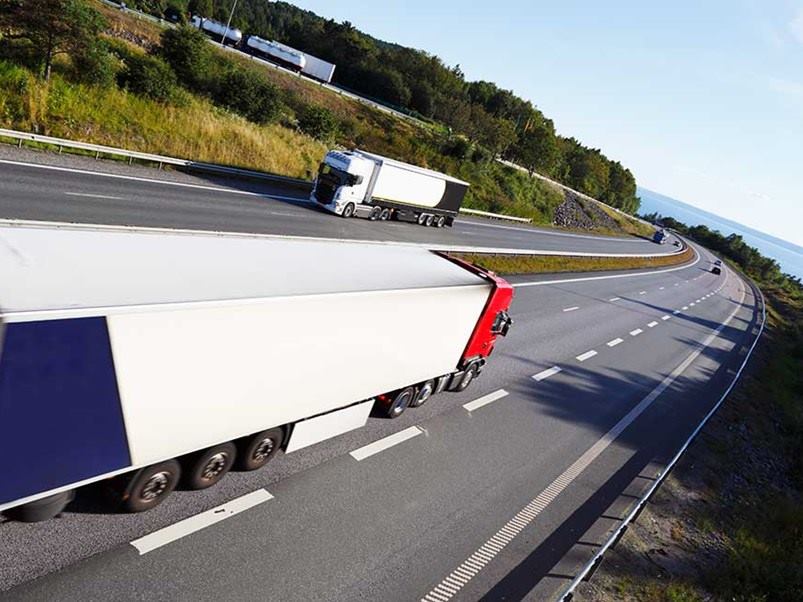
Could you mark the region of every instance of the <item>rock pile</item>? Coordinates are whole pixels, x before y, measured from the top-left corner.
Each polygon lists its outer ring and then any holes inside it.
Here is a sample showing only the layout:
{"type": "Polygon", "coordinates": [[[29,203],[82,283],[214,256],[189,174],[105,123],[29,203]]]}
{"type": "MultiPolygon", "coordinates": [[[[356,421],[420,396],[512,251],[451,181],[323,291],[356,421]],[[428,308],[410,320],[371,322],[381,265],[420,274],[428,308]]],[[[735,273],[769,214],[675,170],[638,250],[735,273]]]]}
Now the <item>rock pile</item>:
{"type": "Polygon", "coordinates": [[[593,202],[585,200],[571,192],[565,191],[565,201],[555,209],[554,224],[561,227],[585,230],[604,228],[615,230],[619,229],[617,222],[593,202]]]}

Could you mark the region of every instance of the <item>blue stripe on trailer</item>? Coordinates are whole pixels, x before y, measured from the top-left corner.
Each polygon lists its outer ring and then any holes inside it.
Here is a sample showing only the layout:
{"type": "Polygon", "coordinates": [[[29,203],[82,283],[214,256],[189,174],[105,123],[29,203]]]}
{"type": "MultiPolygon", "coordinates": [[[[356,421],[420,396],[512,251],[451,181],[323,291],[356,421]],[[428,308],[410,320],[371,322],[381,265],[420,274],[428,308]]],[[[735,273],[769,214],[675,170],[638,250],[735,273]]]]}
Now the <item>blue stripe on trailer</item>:
{"type": "Polygon", "coordinates": [[[3,461],[0,477],[0,505],[15,500],[129,466],[130,459],[108,332],[105,318],[83,318],[6,324],[0,366],[0,457],[3,461]]]}

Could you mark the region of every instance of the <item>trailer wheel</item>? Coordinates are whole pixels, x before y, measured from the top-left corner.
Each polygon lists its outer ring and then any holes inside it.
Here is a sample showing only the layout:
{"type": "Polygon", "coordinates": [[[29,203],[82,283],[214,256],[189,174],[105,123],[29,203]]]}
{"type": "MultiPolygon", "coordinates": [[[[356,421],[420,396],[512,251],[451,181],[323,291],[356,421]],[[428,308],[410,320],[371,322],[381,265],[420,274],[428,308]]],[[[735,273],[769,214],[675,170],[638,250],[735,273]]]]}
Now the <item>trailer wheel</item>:
{"type": "Polygon", "coordinates": [[[437,228],[443,228],[445,224],[446,220],[446,219],[443,215],[437,217],[436,224],[435,224],[437,228]]]}
{"type": "Polygon", "coordinates": [[[427,215],[425,222],[426,227],[431,227],[435,219],[435,216],[431,215],[427,215]]]}
{"type": "Polygon", "coordinates": [[[397,391],[387,409],[386,414],[389,418],[398,418],[411,403],[415,397],[416,391],[414,387],[407,387],[398,391],[397,391]]]}
{"type": "Polygon", "coordinates": [[[236,446],[231,441],[207,449],[187,457],[185,467],[184,486],[193,490],[205,489],[215,484],[231,469],[236,457],[236,446]]]}
{"type": "Polygon", "coordinates": [[[244,471],[252,471],[263,467],[273,458],[281,447],[284,439],[284,429],[276,427],[239,440],[237,444],[237,450],[236,469],[244,471]]]}
{"type": "Polygon", "coordinates": [[[418,225],[424,226],[422,225],[424,225],[427,218],[426,214],[422,213],[418,215],[417,220],[418,225]]]}
{"type": "Polygon", "coordinates": [[[344,218],[350,218],[354,215],[355,209],[355,205],[352,203],[348,203],[344,208],[342,214],[340,215],[344,218]]]}
{"type": "Polygon", "coordinates": [[[419,407],[425,403],[433,395],[435,388],[435,380],[428,380],[421,384],[418,388],[416,396],[410,404],[410,407],[419,407]]]}
{"type": "Polygon", "coordinates": [[[379,206],[373,208],[369,216],[369,220],[371,221],[375,221],[379,219],[381,214],[382,210],[379,206]]]}
{"type": "Polygon", "coordinates": [[[180,464],[175,459],[164,462],[147,467],[136,472],[129,479],[123,494],[123,509],[129,512],[141,512],[158,506],[175,489],[181,474],[180,464]]]}
{"type": "Polygon", "coordinates": [[[477,376],[479,373],[479,365],[476,363],[472,363],[466,370],[460,382],[454,391],[459,392],[465,391],[477,376]]]}
{"type": "Polygon", "coordinates": [[[44,521],[58,516],[73,499],[75,494],[73,490],[58,493],[3,511],[7,518],[14,521],[30,523],[44,521]]]}
{"type": "Polygon", "coordinates": [[[382,221],[386,221],[390,218],[391,214],[390,209],[386,208],[382,208],[379,219],[382,221]]]}

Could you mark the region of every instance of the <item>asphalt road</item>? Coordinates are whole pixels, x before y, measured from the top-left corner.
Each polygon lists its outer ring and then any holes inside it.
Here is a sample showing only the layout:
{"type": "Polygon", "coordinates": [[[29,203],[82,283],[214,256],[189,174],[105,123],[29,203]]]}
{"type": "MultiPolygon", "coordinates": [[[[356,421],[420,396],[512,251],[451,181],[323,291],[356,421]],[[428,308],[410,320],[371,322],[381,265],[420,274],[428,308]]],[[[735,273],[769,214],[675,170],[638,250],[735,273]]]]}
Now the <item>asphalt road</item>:
{"type": "Polygon", "coordinates": [[[178,492],[155,510],[139,515],[108,514],[95,491],[83,492],[61,518],[39,524],[0,523],[0,588],[13,600],[189,599],[324,600],[550,600],[561,590],[683,442],[729,384],[756,332],[760,314],[752,290],[727,268],[720,277],[709,273],[712,257],[704,251],[696,264],[657,272],[514,279],[517,289],[512,311],[515,324],[509,336],[501,342],[482,377],[464,394],[443,394],[394,421],[373,417],[363,429],[279,458],[263,472],[229,474],[219,486],[202,492],[178,492]],[[141,555],[129,542],[264,488],[273,498],[141,555]],[[359,461],[349,453],[401,431],[412,435],[406,440],[359,461]]]}
{"type": "Polygon", "coordinates": [[[580,252],[643,254],[670,253],[677,250],[672,244],[658,245],[642,238],[600,237],[460,217],[453,228],[436,229],[396,222],[372,222],[360,219],[341,219],[307,202],[307,192],[291,187],[260,182],[195,176],[80,157],[38,152],[0,145],[0,218],[177,228],[418,243],[561,251],[569,249],[580,252]]]}

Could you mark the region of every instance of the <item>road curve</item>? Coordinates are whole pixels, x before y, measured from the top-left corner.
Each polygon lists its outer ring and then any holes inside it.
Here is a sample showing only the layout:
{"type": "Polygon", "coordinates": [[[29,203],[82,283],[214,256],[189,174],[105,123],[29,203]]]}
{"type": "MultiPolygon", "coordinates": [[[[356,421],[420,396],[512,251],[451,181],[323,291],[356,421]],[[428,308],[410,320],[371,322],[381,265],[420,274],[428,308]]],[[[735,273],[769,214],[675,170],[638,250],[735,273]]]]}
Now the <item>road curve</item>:
{"type": "Polygon", "coordinates": [[[659,245],[637,237],[601,237],[461,217],[452,228],[436,229],[395,222],[371,222],[359,219],[344,220],[323,211],[307,201],[304,192],[282,185],[214,177],[202,177],[71,156],[63,156],[0,145],[0,218],[141,226],[338,238],[484,247],[604,253],[654,254],[675,252],[676,248],[670,244],[659,245]]]}
{"type": "Polygon", "coordinates": [[[0,585],[17,600],[125,598],[395,600],[552,599],[565,586],[660,468],[674,454],[731,381],[734,367],[756,335],[760,313],[752,289],[727,267],[719,277],[710,273],[713,257],[702,250],[698,261],[688,266],[643,273],[511,278],[517,288],[511,312],[516,324],[475,386],[462,394],[444,394],[392,421],[372,418],[366,428],[280,458],[267,471],[231,474],[217,487],[202,492],[178,492],[157,509],[141,515],[107,514],[93,492],[84,492],[61,519],[37,524],[0,523],[0,585]],[[220,522],[171,541],[159,530],[223,504],[248,506],[256,494],[255,505],[220,522]],[[128,543],[156,533],[139,549],[128,543]]]}

